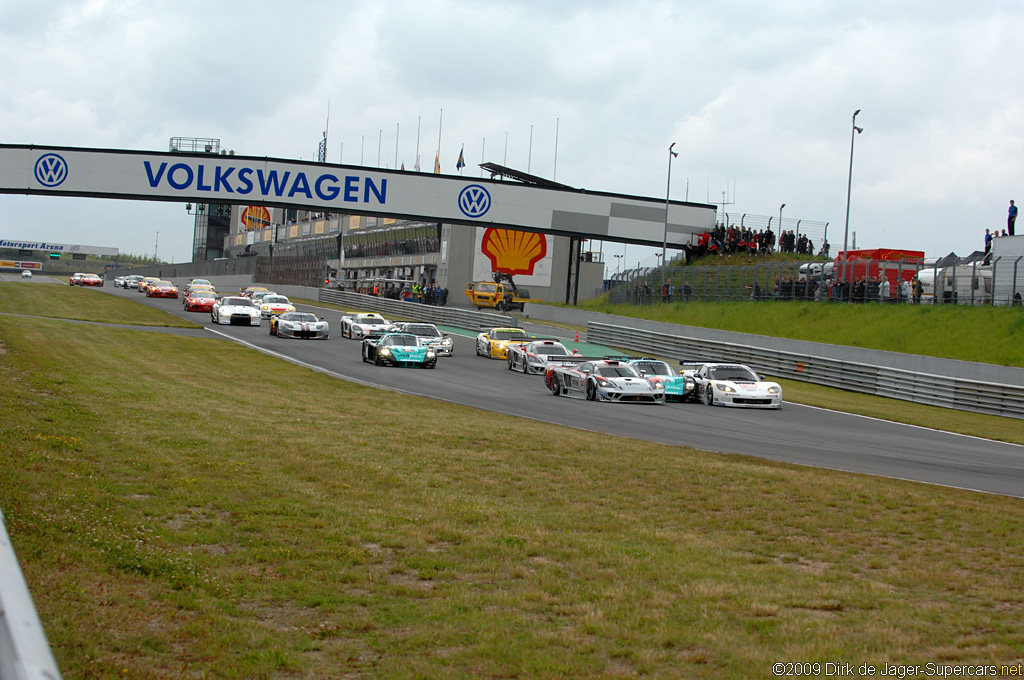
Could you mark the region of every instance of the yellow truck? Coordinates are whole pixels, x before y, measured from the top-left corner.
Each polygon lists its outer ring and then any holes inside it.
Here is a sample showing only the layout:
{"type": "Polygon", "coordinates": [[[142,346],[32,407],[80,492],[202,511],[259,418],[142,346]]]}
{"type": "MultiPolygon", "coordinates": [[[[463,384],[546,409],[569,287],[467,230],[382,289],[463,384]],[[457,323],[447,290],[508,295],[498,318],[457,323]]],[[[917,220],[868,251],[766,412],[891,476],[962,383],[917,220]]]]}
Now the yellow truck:
{"type": "Polygon", "coordinates": [[[465,294],[478,309],[491,308],[502,312],[513,311],[523,311],[526,302],[536,302],[536,299],[531,299],[528,291],[517,288],[510,274],[499,272],[492,273],[493,281],[471,282],[466,284],[465,294]]]}

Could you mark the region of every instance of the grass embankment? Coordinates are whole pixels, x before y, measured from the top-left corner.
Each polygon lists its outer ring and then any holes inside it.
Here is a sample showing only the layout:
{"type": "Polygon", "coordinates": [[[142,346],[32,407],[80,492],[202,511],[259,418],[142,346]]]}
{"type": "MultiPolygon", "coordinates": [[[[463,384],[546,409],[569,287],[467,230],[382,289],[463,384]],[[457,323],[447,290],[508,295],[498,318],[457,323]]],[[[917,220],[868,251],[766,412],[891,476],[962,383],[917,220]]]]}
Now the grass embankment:
{"type": "Polygon", "coordinates": [[[609,304],[604,297],[578,304],[580,309],[678,324],[786,338],[1010,366],[1024,367],[1024,315],[1020,308],[917,305],[839,304],[805,302],[659,303],[648,305],[609,304]]]}
{"type": "Polygon", "coordinates": [[[197,339],[86,325],[70,337],[61,321],[2,317],[0,369],[0,506],[64,677],[383,677],[389,678],[572,677],[768,678],[777,661],[840,661],[852,663],[1015,663],[1024,660],[1024,551],[1018,538],[1021,500],[695,451],[574,431],[345,383],[220,340],[197,339]],[[252,376],[266,376],[255,391],[252,376]]]}
{"type": "Polygon", "coordinates": [[[23,314],[53,318],[139,325],[190,328],[200,328],[201,326],[165,313],[161,310],[138,304],[134,301],[110,295],[100,295],[98,290],[76,286],[24,281],[0,283],[0,312],[23,314]]]}

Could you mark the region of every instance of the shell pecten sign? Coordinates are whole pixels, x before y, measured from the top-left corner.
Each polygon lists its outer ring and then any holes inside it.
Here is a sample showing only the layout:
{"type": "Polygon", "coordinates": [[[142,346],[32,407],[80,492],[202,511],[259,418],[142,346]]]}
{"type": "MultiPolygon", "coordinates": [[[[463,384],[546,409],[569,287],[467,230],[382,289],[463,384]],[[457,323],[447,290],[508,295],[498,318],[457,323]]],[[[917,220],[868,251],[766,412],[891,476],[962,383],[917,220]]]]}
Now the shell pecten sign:
{"type": "Polygon", "coordinates": [[[527,232],[498,228],[487,228],[484,233],[481,244],[481,252],[489,258],[491,263],[491,271],[507,273],[511,275],[532,275],[536,264],[547,255],[547,241],[543,235],[533,232],[527,232]]]}

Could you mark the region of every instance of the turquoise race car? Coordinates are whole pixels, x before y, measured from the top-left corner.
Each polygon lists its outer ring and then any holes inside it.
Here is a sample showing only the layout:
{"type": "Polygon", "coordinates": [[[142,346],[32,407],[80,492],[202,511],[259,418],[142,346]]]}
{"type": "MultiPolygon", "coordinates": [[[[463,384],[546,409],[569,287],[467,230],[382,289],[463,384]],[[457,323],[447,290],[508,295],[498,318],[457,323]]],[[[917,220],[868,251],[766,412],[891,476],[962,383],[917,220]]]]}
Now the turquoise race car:
{"type": "Polygon", "coordinates": [[[421,344],[417,336],[409,333],[389,333],[377,338],[365,337],[362,343],[362,361],[367,362],[372,362],[377,365],[384,365],[408,367],[435,368],[438,356],[435,349],[425,344],[421,344]]]}

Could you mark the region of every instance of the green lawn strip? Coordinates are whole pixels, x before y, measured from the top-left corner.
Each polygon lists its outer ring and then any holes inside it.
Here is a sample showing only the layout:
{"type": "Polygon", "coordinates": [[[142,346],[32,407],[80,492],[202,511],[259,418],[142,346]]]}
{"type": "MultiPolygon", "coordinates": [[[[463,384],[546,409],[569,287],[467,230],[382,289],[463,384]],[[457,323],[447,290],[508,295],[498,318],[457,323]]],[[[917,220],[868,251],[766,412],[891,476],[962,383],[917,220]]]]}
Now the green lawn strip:
{"type": "MultiPolygon", "coordinates": [[[[31,315],[54,318],[137,325],[190,328],[202,327],[158,309],[141,304],[135,300],[118,297],[97,290],[75,286],[64,286],[51,284],[37,285],[14,282],[0,283],[0,312],[31,315]]],[[[168,304],[180,304],[179,300],[167,300],[168,304]]]]}
{"type": "Polygon", "coordinates": [[[11,317],[0,328],[0,442],[0,507],[64,677],[462,677],[768,677],[775,661],[1006,663],[1021,659],[1024,555],[1019,539],[1020,500],[597,435],[350,384],[225,342],[91,326],[66,339],[59,322],[11,317]]]}
{"type": "Polygon", "coordinates": [[[610,305],[604,297],[578,304],[578,308],[598,312],[692,326],[888,351],[892,351],[1009,366],[1024,367],[1024,315],[1020,308],[958,305],[919,305],[839,304],[801,302],[661,303],[649,305],[610,305]]]}

